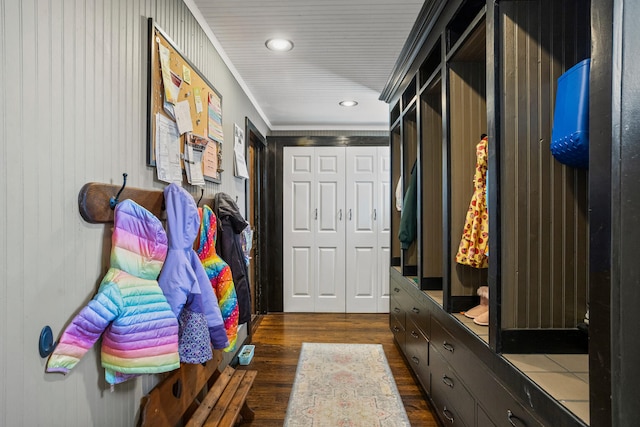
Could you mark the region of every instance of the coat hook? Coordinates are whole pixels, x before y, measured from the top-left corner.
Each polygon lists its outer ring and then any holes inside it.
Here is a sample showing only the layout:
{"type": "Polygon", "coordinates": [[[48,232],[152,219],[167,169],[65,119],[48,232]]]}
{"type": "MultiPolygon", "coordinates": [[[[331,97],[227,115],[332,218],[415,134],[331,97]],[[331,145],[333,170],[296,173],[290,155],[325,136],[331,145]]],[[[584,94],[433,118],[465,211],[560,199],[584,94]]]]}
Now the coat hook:
{"type": "Polygon", "coordinates": [[[54,350],[57,344],[53,340],[53,336],[51,328],[47,325],[42,329],[39,340],[39,352],[41,357],[44,358],[50,355],[54,350]]]}
{"type": "Polygon", "coordinates": [[[202,188],[201,191],[201,195],[197,203],[198,208],[199,206],[204,194],[204,188],[202,188]]]}
{"type": "Polygon", "coordinates": [[[119,201],[119,199],[118,201],[120,195],[124,189],[125,188],[128,174],[127,173],[123,173],[123,184],[122,186],[115,197],[111,197],[109,201],[109,205],[112,210],[116,208],[115,207],[119,201]]]}

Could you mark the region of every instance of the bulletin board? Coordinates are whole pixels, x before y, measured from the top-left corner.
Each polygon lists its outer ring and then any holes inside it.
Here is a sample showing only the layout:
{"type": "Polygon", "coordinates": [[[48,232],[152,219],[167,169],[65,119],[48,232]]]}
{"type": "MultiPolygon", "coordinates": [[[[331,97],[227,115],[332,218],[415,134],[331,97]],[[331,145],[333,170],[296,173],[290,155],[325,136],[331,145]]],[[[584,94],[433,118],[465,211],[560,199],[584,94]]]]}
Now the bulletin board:
{"type": "Polygon", "coordinates": [[[185,139],[192,140],[207,141],[201,165],[205,181],[221,182],[222,148],[223,139],[222,122],[222,96],[202,74],[181,52],[171,38],[156,25],[152,18],[149,18],[148,88],[147,141],[147,165],[157,167],[156,157],[157,127],[159,120],[171,124],[167,119],[182,125],[181,130],[187,128],[187,121],[191,122],[191,131],[180,134],[180,168],[185,171],[185,139]],[[161,58],[164,58],[165,72],[163,73],[161,58]],[[187,102],[190,115],[185,113],[187,102]]]}

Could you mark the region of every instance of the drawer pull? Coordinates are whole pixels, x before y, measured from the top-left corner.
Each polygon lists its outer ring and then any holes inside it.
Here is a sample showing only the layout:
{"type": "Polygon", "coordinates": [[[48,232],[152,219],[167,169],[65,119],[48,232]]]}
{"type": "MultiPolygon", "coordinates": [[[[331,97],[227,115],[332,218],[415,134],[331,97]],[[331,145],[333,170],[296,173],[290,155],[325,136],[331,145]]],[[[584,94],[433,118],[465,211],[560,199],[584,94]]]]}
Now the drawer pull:
{"type": "Polygon", "coordinates": [[[412,356],[412,359],[414,363],[418,365],[420,361],[418,357],[414,356],[412,356]]]}
{"type": "Polygon", "coordinates": [[[414,307],[412,309],[413,314],[414,313],[419,314],[420,312],[420,310],[418,308],[414,307]]]}
{"type": "Polygon", "coordinates": [[[454,382],[453,379],[449,377],[444,374],[443,374],[442,382],[451,388],[455,387],[454,386],[454,382]]]}
{"type": "Polygon", "coordinates": [[[400,329],[396,326],[393,327],[394,332],[396,332],[396,333],[400,331],[400,329]]]}
{"type": "Polygon", "coordinates": [[[442,412],[445,418],[453,424],[454,422],[454,418],[453,413],[450,412],[445,406],[442,412]]]}
{"type": "Polygon", "coordinates": [[[400,308],[396,307],[395,306],[394,311],[395,313],[399,313],[401,312],[400,308]]]}
{"type": "Polygon", "coordinates": [[[511,426],[517,427],[520,426],[526,426],[526,423],[522,420],[513,414],[511,410],[507,410],[507,418],[511,426]],[[515,420],[519,421],[516,425],[515,420]]]}
{"type": "Polygon", "coordinates": [[[446,341],[443,342],[443,347],[450,352],[454,353],[454,346],[446,341]]]}
{"type": "Polygon", "coordinates": [[[394,292],[399,293],[400,291],[401,290],[397,287],[395,287],[394,290],[394,292]]]}
{"type": "Polygon", "coordinates": [[[420,338],[419,337],[419,336],[416,332],[412,330],[411,332],[411,336],[416,339],[420,338]]]}

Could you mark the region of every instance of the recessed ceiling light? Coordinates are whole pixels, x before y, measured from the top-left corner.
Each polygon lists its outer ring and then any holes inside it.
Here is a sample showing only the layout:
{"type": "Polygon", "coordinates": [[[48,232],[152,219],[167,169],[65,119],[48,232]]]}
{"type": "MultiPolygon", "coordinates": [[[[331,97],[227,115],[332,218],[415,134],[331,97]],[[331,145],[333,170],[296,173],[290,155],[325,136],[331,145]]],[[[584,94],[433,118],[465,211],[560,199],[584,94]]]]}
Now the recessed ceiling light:
{"type": "Polygon", "coordinates": [[[339,105],[346,107],[352,107],[358,105],[358,102],[351,100],[340,101],[339,105]]]}
{"type": "Polygon", "coordinates": [[[271,50],[274,51],[284,52],[292,50],[294,45],[292,41],[286,39],[282,39],[274,38],[275,39],[270,39],[265,42],[266,47],[271,50]]]}

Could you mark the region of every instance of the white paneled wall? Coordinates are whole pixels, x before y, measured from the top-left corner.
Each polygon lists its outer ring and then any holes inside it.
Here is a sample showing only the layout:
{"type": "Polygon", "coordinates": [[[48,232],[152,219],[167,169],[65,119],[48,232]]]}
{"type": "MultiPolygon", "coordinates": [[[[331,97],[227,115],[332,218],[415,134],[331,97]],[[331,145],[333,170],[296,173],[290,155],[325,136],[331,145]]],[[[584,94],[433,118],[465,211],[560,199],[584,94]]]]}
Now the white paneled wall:
{"type": "Polygon", "coordinates": [[[145,166],[146,140],[146,98],[147,18],[152,16],[223,95],[224,140],[222,185],[207,184],[207,197],[220,190],[239,197],[241,211],[244,205],[244,183],[232,177],[232,140],[234,122],[243,127],[247,115],[265,136],[268,129],[191,14],[181,0],[0,0],[0,426],[134,426],[141,396],[154,384],[152,378],[137,379],[115,387],[110,393],[100,366],[99,345],[95,346],[69,375],[44,374],[45,361],[38,355],[37,340],[42,327],[50,324],[56,337],[76,313],[91,299],[108,267],[111,227],[85,223],[78,214],[77,195],[83,184],[90,181],[120,183],[123,171],[129,173],[129,186],[161,190],[163,184],[155,180],[155,169],[145,166]]]}

